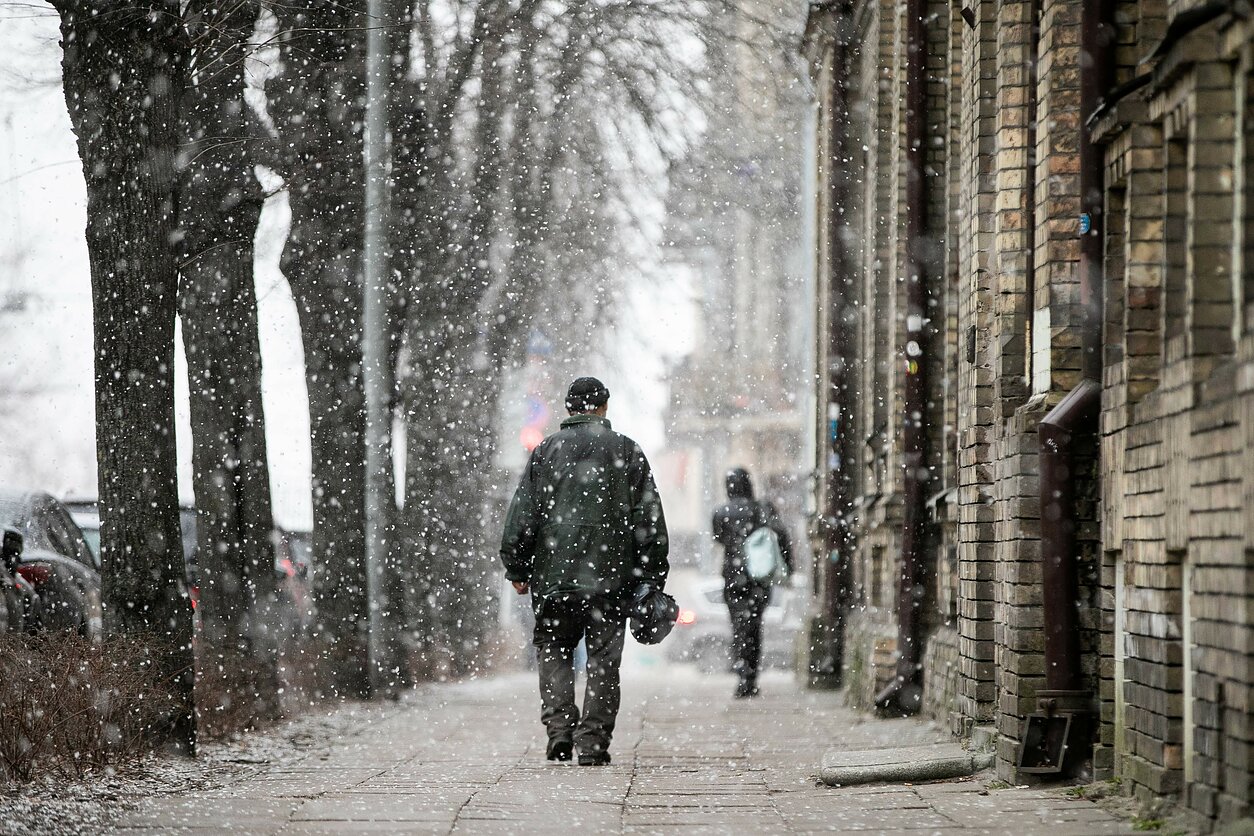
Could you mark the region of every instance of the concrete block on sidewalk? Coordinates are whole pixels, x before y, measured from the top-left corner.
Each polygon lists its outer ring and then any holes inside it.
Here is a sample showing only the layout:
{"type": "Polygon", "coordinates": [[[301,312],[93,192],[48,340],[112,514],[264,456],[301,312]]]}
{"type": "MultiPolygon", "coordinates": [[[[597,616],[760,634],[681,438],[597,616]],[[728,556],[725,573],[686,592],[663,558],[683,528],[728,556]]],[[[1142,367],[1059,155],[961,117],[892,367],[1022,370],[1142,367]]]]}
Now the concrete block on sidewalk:
{"type": "Polygon", "coordinates": [[[877,782],[911,782],[943,779],[969,775],[992,765],[993,756],[987,753],[969,752],[954,743],[913,747],[865,750],[830,750],[822,756],[820,776],[824,783],[834,786],[844,786],[877,782]]]}

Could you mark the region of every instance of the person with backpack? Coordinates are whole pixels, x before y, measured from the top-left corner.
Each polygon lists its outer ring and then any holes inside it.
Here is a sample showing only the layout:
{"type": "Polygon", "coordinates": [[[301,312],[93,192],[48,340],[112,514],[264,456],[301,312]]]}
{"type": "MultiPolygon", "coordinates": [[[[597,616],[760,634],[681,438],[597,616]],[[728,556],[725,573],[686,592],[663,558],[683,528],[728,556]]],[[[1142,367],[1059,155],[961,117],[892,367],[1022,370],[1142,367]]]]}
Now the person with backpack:
{"type": "Polygon", "coordinates": [[[757,681],[761,652],[761,625],[763,614],[769,603],[772,585],[791,575],[793,562],[790,536],[771,502],[755,500],[751,477],[744,468],[737,467],[728,472],[725,480],[728,502],[714,510],[712,525],[714,539],[725,548],[723,565],[724,595],[731,621],[733,669],[739,680],[734,693],[736,699],[758,695],[757,681]]]}
{"type": "Polygon", "coordinates": [[[541,698],[541,719],[548,733],[547,759],[568,762],[577,746],[579,765],[606,765],[620,702],[620,666],[628,617],[636,640],[652,643],[663,639],[679,610],[663,591],[669,569],[667,529],[661,501],[646,457],[637,442],[612,430],[606,415],[609,392],[597,378],[581,377],[570,385],[565,402],[569,415],[558,430],[533,449],[507,513],[500,552],[507,578],[520,596],[530,592],[535,616],[533,642],[537,650],[541,698]],[[582,716],[575,702],[574,650],[582,638],[587,649],[587,677],[582,716]]]}

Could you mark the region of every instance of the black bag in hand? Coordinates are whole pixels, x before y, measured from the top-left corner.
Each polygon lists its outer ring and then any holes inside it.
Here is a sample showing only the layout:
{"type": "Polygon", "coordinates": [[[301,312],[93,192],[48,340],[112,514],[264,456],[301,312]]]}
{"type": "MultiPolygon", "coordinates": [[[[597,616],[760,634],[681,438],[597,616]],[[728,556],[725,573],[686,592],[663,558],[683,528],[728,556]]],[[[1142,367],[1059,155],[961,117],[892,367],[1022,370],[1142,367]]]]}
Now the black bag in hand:
{"type": "Polygon", "coordinates": [[[651,645],[660,643],[672,630],[679,613],[679,608],[674,598],[663,591],[643,583],[637,590],[633,599],[630,620],[630,629],[633,636],[639,643],[651,645]]]}

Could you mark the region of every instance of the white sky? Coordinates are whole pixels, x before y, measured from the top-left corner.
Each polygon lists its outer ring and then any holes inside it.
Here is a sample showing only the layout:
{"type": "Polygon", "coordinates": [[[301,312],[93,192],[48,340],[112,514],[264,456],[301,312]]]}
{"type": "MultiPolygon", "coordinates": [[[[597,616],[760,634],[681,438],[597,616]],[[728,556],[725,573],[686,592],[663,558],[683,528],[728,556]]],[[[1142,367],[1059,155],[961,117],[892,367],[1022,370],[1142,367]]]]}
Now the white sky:
{"type": "MultiPolygon", "coordinates": [[[[0,237],[0,288],[24,290],[33,296],[25,311],[0,313],[0,387],[18,390],[6,400],[8,418],[0,413],[0,484],[38,487],[58,494],[95,495],[90,280],[84,235],[85,198],[80,166],[61,91],[57,19],[49,7],[0,5],[0,237]]],[[[294,303],[277,263],[287,216],[282,200],[266,209],[258,242],[256,279],[260,310],[264,397],[276,523],[290,528],[310,526],[308,421],[303,380],[303,361],[294,303]]],[[[692,308],[685,281],[668,280],[664,272],[656,281],[633,285],[615,339],[618,354],[605,380],[615,394],[615,425],[653,451],[663,445],[662,414],[668,395],[662,379],[665,359],[692,349],[692,308]]],[[[185,370],[178,345],[178,431],[181,494],[190,498],[190,452],[185,370]]],[[[506,427],[502,437],[506,445],[516,437],[516,429],[506,427]]],[[[645,269],[665,271],[658,258],[645,269]]]]}

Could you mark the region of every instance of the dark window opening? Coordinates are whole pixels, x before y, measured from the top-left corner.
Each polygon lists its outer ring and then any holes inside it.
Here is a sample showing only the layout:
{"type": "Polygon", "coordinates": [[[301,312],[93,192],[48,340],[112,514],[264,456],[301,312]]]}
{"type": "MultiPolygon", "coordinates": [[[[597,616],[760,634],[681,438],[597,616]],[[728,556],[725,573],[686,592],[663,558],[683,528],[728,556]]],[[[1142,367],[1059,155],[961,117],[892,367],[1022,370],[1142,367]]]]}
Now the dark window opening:
{"type": "Polygon", "coordinates": [[[1174,138],[1167,141],[1164,165],[1164,186],[1165,190],[1163,272],[1164,290],[1163,309],[1164,349],[1175,338],[1183,335],[1185,330],[1187,250],[1188,208],[1188,143],[1186,139],[1174,138]]]}

